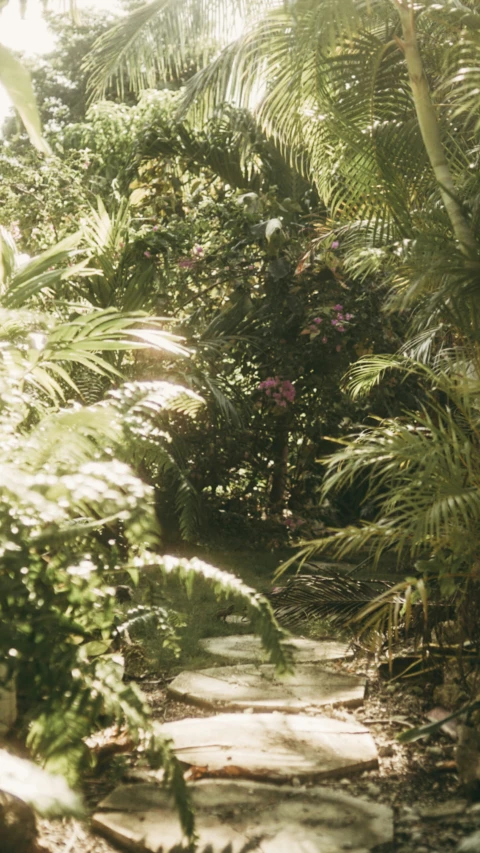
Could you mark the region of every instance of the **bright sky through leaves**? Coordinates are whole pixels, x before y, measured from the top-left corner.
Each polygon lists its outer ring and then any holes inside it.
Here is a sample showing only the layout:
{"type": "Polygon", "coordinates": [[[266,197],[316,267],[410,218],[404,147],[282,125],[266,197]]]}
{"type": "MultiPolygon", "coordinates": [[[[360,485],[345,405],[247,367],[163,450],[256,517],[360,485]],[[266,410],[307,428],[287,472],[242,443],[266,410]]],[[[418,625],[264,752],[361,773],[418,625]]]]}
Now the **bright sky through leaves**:
{"type": "MultiPolygon", "coordinates": [[[[42,5],[39,0],[29,0],[25,19],[20,18],[20,0],[10,0],[8,6],[3,9],[0,15],[0,43],[16,51],[21,51],[28,55],[49,53],[54,47],[55,40],[42,16],[42,5]]],[[[88,9],[117,11],[119,7],[118,0],[77,0],[77,8],[82,9],[88,9]]],[[[0,122],[2,122],[11,109],[11,103],[4,90],[0,86],[0,122]]],[[[51,10],[60,13],[60,9],[65,8],[63,14],[68,15],[68,3],[61,4],[60,0],[50,3],[51,10]]]]}

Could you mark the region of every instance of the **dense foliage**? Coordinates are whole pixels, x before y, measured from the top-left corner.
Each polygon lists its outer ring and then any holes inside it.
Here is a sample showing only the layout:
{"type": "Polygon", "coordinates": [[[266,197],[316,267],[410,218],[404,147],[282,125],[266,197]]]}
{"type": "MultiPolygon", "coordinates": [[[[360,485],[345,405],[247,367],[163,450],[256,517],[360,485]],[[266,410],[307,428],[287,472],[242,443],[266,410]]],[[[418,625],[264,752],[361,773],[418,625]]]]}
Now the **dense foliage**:
{"type": "MultiPolygon", "coordinates": [[[[239,2],[233,28],[230,4],[193,0],[151,0],[110,26],[109,18],[56,24],[59,50],[31,68],[45,130],[42,138],[28,78],[15,59],[0,53],[0,67],[17,68],[29,106],[21,112],[30,139],[49,156],[41,159],[15,122],[8,123],[0,154],[2,220],[0,381],[3,479],[0,523],[2,555],[0,651],[30,690],[25,695],[31,742],[52,764],[61,760],[78,771],[85,749],[83,737],[101,720],[120,719],[141,737],[147,710],[142,696],[116,674],[113,647],[122,630],[114,589],[117,577],[135,579],[149,567],[190,577],[199,572],[246,603],[277,666],[288,666],[280,630],[265,599],[205,565],[164,558],[167,543],[249,539],[272,547],[305,538],[302,558],[324,549],[343,554],[393,551],[417,576],[407,583],[406,613],[415,599],[455,595],[465,634],[476,641],[476,629],[462,602],[480,602],[478,590],[478,224],[478,80],[480,20],[475,3],[337,0],[239,2]]],[[[175,642],[175,614],[168,607],[148,613],[170,644],[175,642]]],[[[373,609],[386,621],[399,606],[397,588],[373,609]]],[[[170,773],[178,788],[179,774],[170,761],[170,773]]]]}

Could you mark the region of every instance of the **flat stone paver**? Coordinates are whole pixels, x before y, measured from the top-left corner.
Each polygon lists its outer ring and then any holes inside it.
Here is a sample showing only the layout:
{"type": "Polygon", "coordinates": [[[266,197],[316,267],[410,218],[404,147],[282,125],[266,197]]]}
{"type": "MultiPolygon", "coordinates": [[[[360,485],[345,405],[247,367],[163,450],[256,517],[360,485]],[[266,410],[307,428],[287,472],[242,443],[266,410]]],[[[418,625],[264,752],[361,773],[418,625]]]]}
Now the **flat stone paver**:
{"type": "MultiPolygon", "coordinates": [[[[234,661],[264,661],[267,656],[258,637],[250,634],[213,637],[201,640],[200,644],[205,651],[213,655],[234,661]]],[[[353,653],[349,651],[348,644],[334,641],[317,641],[301,638],[291,638],[288,642],[294,651],[294,661],[298,663],[323,662],[330,660],[349,659],[353,658],[353,653]]]]}
{"type": "Polygon", "coordinates": [[[275,676],[275,669],[273,665],[244,664],[205,669],[197,672],[181,672],[169,685],[168,692],[175,698],[206,707],[241,710],[250,708],[256,711],[283,711],[299,713],[307,709],[315,709],[327,705],[343,705],[358,708],[363,702],[366,682],[364,678],[323,669],[316,664],[300,664],[296,666],[294,674],[280,679],[275,676]]]}
{"type": "Polygon", "coordinates": [[[222,714],[207,718],[192,718],[164,724],[161,732],[173,742],[173,748],[180,761],[202,770],[203,775],[241,776],[269,781],[288,781],[295,777],[305,781],[337,776],[345,776],[361,771],[373,769],[378,766],[377,750],[369,731],[354,721],[340,721],[327,717],[273,713],[269,714],[222,714]]]}
{"type": "MultiPolygon", "coordinates": [[[[191,786],[199,840],[197,850],[202,851],[210,844],[213,853],[240,853],[250,841],[252,853],[302,853],[366,853],[382,845],[382,852],[390,849],[393,841],[393,814],[389,807],[368,802],[360,798],[322,788],[302,789],[243,781],[207,780],[191,786]]],[[[103,801],[93,819],[93,827],[128,850],[166,853],[181,842],[182,836],[177,815],[170,799],[160,787],[151,784],[121,785],[103,801]]]]}

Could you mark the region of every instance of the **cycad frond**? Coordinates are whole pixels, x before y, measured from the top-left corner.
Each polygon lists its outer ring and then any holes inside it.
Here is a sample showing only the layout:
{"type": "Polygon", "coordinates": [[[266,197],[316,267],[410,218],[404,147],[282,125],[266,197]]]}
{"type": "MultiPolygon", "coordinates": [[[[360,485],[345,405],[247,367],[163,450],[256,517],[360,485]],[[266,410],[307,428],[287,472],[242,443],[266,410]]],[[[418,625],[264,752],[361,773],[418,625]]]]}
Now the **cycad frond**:
{"type": "Polygon", "coordinates": [[[380,581],[365,581],[334,573],[323,574],[317,571],[313,574],[300,574],[289,580],[285,586],[274,590],[267,595],[271,603],[276,616],[280,622],[292,626],[310,619],[326,619],[333,625],[343,628],[368,607],[379,594],[393,587],[392,583],[380,581]]]}

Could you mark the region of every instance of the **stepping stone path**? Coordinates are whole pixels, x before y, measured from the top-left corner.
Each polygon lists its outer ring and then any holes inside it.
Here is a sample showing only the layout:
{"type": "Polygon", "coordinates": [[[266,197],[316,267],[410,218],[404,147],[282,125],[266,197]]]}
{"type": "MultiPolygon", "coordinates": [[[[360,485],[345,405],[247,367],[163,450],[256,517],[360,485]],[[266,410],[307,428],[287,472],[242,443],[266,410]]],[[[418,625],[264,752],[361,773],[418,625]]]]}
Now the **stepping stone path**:
{"type": "Polygon", "coordinates": [[[163,732],[173,741],[173,747],[180,761],[192,766],[196,775],[238,776],[284,782],[293,780],[310,781],[326,777],[339,776],[376,768],[378,764],[376,747],[368,730],[352,721],[341,721],[323,716],[273,714],[225,714],[207,718],[187,719],[163,725],[163,732]]]}
{"type": "MultiPolygon", "coordinates": [[[[369,731],[354,721],[333,719],[320,713],[325,705],[360,706],[364,699],[365,679],[330,669],[333,661],[347,657],[347,648],[340,643],[293,640],[296,663],[294,676],[276,678],[273,665],[259,663],[264,656],[257,638],[248,635],[203,640],[204,650],[231,660],[255,661],[182,673],[172,681],[168,692],[177,699],[221,710],[241,710],[245,713],[220,713],[213,717],[185,719],[162,726],[180,761],[190,768],[192,797],[196,813],[199,852],[242,853],[247,844],[252,853],[367,853],[378,849],[385,853],[393,848],[393,816],[390,808],[323,787],[299,787],[304,784],[374,768],[378,762],[375,745],[369,731]]],[[[128,850],[149,853],[167,853],[182,841],[177,812],[153,773],[150,781],[118,787],[101,803],[92,825],[128,850]]]]}
{"type": "MultiPolygon", "coordinates": [[[[259,638],[254,635],[229,635],[231,636],[215,637],[201,640],[200,644],[203,650],[215,656],[235,661],[262,661],[267,656],[259,638]]],[[[302,638],[293,638],[288,642],[294,651],[294,659],[297,664],[303,663],[324,662],[329,660],[352,659],[353,655],[346,644],[333,641],[325,641],[319,642],[302,638]]]]}
{"type": "MultiPolygon", "coordinates": [[[[209,844],[213,853],[242,853],[249,842],[248,851],[264,853],[366,853],[392,843],[392,825],[391,810],[387,807],[318,787],[305,790],[243,781],[209,780],[196,783],[192,788],[199,842],[196,850],[204,852],[209,844]]],[[[170,799],[160,787],[150,784],[120,786],[101,803],[101,811],[94,816],[93,826],[128,849],[153,853],[166,853],[182,841],[177,815],[172,808],[170,799]]]]}
{"type": "Polygon", "coordinates": [[[292,676],[277,678],[274,665],[245,664],[207,669],[196,672],[182,672],[170,684],[168,692],[176,699],[206,707],[239,710],[302,712],[308,710],[319,709],[326,705],[343,705],[349,707],[357,707],[363,703],[365,688],[365,679],[321,668],[316,664],[298,664],[292,676]]]}

